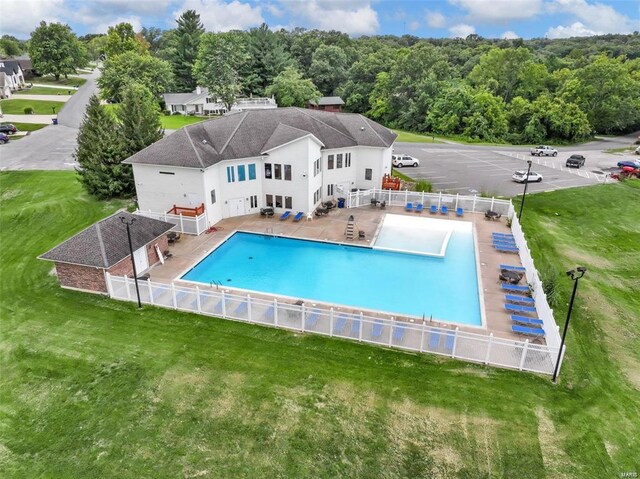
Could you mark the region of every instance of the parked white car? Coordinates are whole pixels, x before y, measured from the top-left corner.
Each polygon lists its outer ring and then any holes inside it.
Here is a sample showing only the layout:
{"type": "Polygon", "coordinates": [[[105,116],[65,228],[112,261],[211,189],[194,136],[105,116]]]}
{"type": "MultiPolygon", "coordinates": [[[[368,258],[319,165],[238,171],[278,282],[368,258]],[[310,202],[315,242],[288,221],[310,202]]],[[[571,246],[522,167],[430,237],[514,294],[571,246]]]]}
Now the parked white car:
{"type": "Polygon", "coordinates": [[[541,145],[534,148],[531,148],[530,153],[533,156],[554,156],[554,157],[558,155],[558,150],[550,146],[546,145],[541,145]]]}
{"type": "Polygon", "coordinates": [[[638,146],[635,150],[635,154],[640,155],[640,146],[638,146]]]}
{"type": "Polygon", "coordinates": [[[529,172],[529,175],[527,179],[527,171],[516,171],[512,177],[513,180],[520,183],[529,182],[541,182],[543,179],[542,175],[533,171],[529,172]]]}
{"type": "Polygon", "coordinates": [[[418,167],[419,165],[419,160],[415,158],[405,155],[399,154],[395,155],[395,153],[392,157],[392,166],[400,168],[405,166],[409,166],[418,167]]]}

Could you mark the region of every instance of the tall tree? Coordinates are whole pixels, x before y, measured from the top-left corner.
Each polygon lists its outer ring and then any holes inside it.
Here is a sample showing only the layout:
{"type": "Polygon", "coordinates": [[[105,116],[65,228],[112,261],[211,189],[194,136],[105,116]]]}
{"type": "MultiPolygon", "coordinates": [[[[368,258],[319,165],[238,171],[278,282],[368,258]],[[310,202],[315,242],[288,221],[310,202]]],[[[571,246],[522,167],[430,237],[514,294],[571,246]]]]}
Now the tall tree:
{"type": "Polygon", "coordinates": [[[126,157],[130,156],[162,138],[164,134],[160,121],[160,112],[158,104],[153,95],[145,86],[139,83],[132,82],[127,84],[123,90],[122,101],[117,111],[117,115],[120,125],[119,130],[122,136],[123,150],[126,157]]]}
{"type": "Polygon", "coordinates": [[[196,80],[193,74],[193,69],[197,58],[200,39],[204,32],[204,28],[200,20],[200,15],[193,10],[186,10],[177,20],[178,27],[175,30],[171,38],[171,51],[169,55],[169,59],[174,73],[176,90],[180,92],[191,92],[196,86],[196,80]]]}
{"type": "Polygon", "coordinates": [[[468,75],[468,79],[473,85],[485,87],[508,102],[515,96],[518,88],[526,77],[524,73],[533,61],[533,54],[525,47],[504,49],[494,48],[480,58],[479,62],[468,75]]]}
{"type": "Polygon", "coordinates": [[[266,90],[267,95],[274,95],[279,106],[284,107],[294,106],[301,107],[305,107],[310,100],[316,100],[321,97],[321,94],[311,80],[303,78],[299,71],[292,67],[288,67],[275,78],[272,84],[266,90]]]}
{"type": "Polygon", "coordinates": [[[260,27],[251,29],[249,33],[249,50],[251,58],[250,63],[253,78],[247,86],[250,92],[259,95],[263,95],[267,86],[273,83],[275,77],[279,75],[286,68],[294,65],[294,61],[286,48],[281,36],[271,31],[264,22],[260,27]]]}
{"type": "Polygon", "coordinates": [[[230,110],[242,88],[242,84],[239,72],[243,66],[247,63],[248,57],[242,37],[235,32],[225,33],[207,33],[202,36],[197,59],[194,68],[194,73],[199,84],[209,89],[210,96],[223,102],[229,111],[230,110]]]}
{"type": "Polygon", "coordinates": [[[173,75],[169,63],[147,54],[141,55],[133,51],[129,51],[118,55],[107,58],[101,68],[102,73],[97,82],[100,88],[101,96],[105,99],[117,102],[121,100],[124,86],[131,81],[141,83],[151,91],[153,95],[157,96],[170,90],[173,83],[173,75]]]}
{"type": "Polygon", "coordinates": [[[105,48],[105,54],[109,57],[115,56],[130,51],[141,53],[147,52],[147,50],[144,45],[138,40],[131,24],[124,22],[108,28],[107,41],[105,48]]]}
{"type": "Polygon", "coordinates": [[[63,75],[76,72],[76,68],[83,65],[83,57],[81,45],[69,26],[58,23],[47,24],[43,20],[38,27],[32,32],[29,44],[29,53],[34,69],[41,74],[53,74],[57,81],[63,75]]]}
{"type": "Polygon", "coordinates": [[[320,45],[313,54],[311,65],[309,69],[309,75],[313,81],[324,95],[329,95],[333,94],[338,86],[347,79],[347,56],[342,48],[336,46],[320,45]]]}
{"type": "Polygon", "coordinates": [[[97,96],[93,95],[90,99],[78,135],[77,146],[73,156],[80,166],[76,170],[80,182],[90,194],[102,199],[132,195],[135,190],[131,166],[120,163],[126,158],[122,146],[122,137],[114,117],[101,105],[97,96]]]}
{"type": "Polygon", "coordinates": [[[143,27],[139,34],[146,41],[149,46],[149,51],[152,55],[156,55],[160,49],[161,45],[162,29],[155,27],[146,28],[148,27],[143,27]]]}

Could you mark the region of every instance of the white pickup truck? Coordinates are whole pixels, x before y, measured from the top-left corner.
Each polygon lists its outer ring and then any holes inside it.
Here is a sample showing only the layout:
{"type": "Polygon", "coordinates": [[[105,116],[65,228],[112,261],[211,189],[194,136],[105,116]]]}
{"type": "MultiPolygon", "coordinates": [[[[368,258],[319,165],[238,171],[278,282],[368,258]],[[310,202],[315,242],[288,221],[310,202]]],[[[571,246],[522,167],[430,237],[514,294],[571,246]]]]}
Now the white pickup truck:
{"type": "Polygon", "coordinates": [[[530,153],[533,156],[554,156],[554,157],[558,155],[558,150],[550,146],[546,145],[542,145],[534,148],[531,148],[530,153]]]}

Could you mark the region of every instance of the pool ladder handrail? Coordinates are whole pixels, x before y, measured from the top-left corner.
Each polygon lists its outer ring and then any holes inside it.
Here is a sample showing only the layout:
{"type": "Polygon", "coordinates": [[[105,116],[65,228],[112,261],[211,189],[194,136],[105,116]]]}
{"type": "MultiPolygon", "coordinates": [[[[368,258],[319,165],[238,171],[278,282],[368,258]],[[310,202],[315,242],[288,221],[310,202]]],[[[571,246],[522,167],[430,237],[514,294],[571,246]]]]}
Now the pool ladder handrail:
{"type": "Polygon", "coordinates": [[[265,231],[265,235],[275,236],[272,227],[267,227],[265,231]]]}
{"type": "Polygon", "coordinates": [[[220,287],[222,287],[222,282],[218,280],[212,280],[210,283],[210,284],[212,288],[215,283],[216,287],[216,290],[219,290],[220,287]]]}

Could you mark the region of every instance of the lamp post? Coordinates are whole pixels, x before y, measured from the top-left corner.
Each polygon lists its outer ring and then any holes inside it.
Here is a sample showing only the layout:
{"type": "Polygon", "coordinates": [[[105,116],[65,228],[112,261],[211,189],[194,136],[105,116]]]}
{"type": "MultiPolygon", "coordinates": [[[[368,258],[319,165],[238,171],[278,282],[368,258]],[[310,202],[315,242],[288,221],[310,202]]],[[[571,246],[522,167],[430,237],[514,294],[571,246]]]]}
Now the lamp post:
{"type": "Polygon", "coordinates": [[[530,169],[531,171],[532,160],[527,160],[528,166],[527,174],[526,176],[524,188],[523,196],[519,212],[518,218],[521,222],[522,213],[526,195],[529,179],[530,169]]]}
{"type": "Polygon", "coordinates": [[[138,308],[142,308],[139,289],[136,267],[135,263],[131,237],[130,231],[130,227],[136,220],[134,217],[127,221],[126,217],[121,216],[120,219],[122,223],[126,225],[126,228],[129,246],[131,259],[132,264],[133,268],[134,279],[138,304],[138,308]]]}
{"type": "Polygon", "coordinates": [[[570,320],[579,280],[583,277],[587,270],[585,267],[578,267],[577,270],[571,270],[566,273],[574,282],[574,285],[570,301],[566,320],[563,332],[560,346],[552,380],[556,384],[564,343],[570,320]]]}

